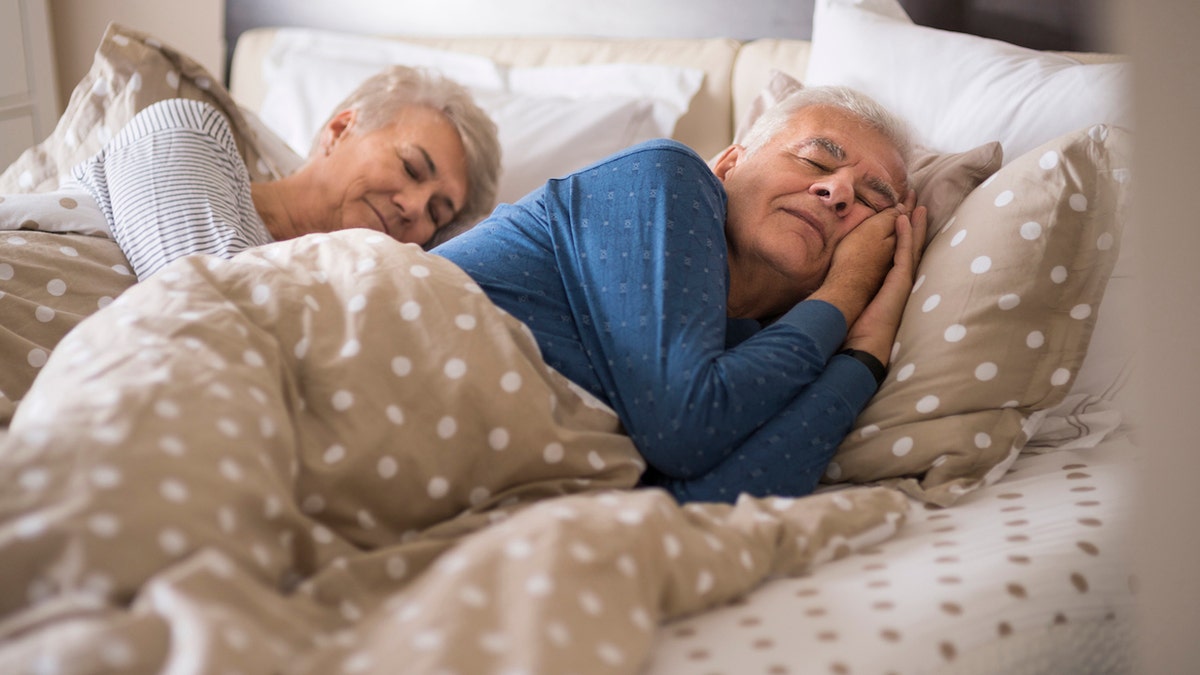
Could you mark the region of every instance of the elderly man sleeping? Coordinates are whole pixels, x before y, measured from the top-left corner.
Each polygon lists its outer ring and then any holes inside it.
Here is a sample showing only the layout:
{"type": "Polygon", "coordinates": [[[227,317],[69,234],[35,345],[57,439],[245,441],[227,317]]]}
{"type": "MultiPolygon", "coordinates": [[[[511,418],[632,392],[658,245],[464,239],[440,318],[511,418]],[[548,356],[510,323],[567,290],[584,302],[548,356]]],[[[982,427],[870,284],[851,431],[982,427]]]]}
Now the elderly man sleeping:
{"type": "Polygon", "coordinates": [[[882,380],[925,237],[925,213],[907,184],[908,137],[903,124],[866,97],[845,88],[808,88],[794,94],[760,117],[742,145],[731,146],[709,167],[688,148],[671,141],[649,142],[545,185],[514,205],[502,205],[484,223],[433,250],[464,268],[497,304],[530,326],[548,363],[613,407],[649,465],[643,482],[668,488],[678,499],[733,501],[740,493],[798,495],[812,492],[837,447],[882,380]]]}

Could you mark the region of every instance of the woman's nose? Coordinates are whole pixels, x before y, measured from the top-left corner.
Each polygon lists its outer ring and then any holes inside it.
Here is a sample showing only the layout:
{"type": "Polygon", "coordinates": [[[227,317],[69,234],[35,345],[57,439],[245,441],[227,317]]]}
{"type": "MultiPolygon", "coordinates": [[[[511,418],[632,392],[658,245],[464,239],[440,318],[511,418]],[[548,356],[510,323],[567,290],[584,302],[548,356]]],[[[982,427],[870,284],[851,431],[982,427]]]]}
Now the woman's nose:
{"type": "Polygon", "coordinates": [[[429,204],[432,197],[432,190],[419,186],[411,186],[403,190],[396,192],[393,196],[393,202],[399,209],[404,230],[403,241],[424,244],[436,229],[436,225],[429,214],[429,204]]]}
{"type": "Polygon", "coordinates": [[[397,205],[406,220],[414,220],[428,215],[428,203],[431,197],[431,190],[426,189],[422,186],[410,186],[393,193],[393,203],[397,205]]]}

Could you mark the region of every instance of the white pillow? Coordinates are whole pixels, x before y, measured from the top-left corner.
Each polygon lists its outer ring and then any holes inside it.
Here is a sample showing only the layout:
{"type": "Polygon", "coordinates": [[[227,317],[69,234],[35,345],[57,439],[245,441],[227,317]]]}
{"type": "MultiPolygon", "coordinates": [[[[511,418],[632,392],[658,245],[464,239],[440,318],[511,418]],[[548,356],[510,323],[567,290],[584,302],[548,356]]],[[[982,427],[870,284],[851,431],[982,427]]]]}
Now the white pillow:
{"type": "Polygon", "coordinates": [[[512,203],[553,177],[561,176],[638,142],[662,136],[670,136],[670,128],[658,126],[653,103],[644,99],[616,98],[574,99],[562,97],[489,92],[475,92],[476,99],[498,124],[503,168],[498,187],[498,201],[512,203]]]}
{"type": "Polygon", "coordinates": [[[835,84],[851,86],[867,93],[914,125],[918,143],[942,152],[961,152],[990,141],[1000,141],[1006,162],[1058,136],[1099,122],[1132,128],[1132,98],[1126,85],[1131,71],[1128,63],[1084,64],[1066,56],[1037,51],[999,41],[914,25],[896,0],[816,0],[812,46],[805,82],[808,86],[835,84]]]}
{"type": "MultiPolygon", "coordinates": [[[[998,41],[914,25],[896,0],[816,0],[812,46],[805,85],[840,84],[863,90],[913,125],[918,143],[945,152],[960,152],[989,141],[1001,141],[1005,164],[1050,140],[1100,122],[1133,128],[1129,63],[1083,64],[1068,57],[1024,48],[998,41]]],[[[1049,448],[1089,447],[1128,426],[1134,408],[1131,374],[1137,346],[1131,334],[1127,318],[1135,308],[1132,246],[1123,245],[1099,310],[1089,350],[1066,400],[1049,410],[1026,447],[1032,451],[1049,448]]],[[[1125,221],[1126,233],[1135,225],[1125,221]]]]}
{"type": "Polygon", "coordinates": [[[336,105],[362,81],[387,65],[400,64],[434,69],[466,86],[497,124],[502,151],[502,174],[497,195],[500,202],[513,202],[548,179],[565,174],[637,142],[672,135],[675,125],[702,84],[702,70],[647,64],[613,64],[549,67],[504,67],[484,57],[436,49],[390,40],[311,30],[289,29],[278,32],[263,68],[267,84],[260,119],[302,155],[306,155],[320,127],[336,105]]]}
{"type": "Polygon", "coordinates": [[[505,88],[505,74],[502,68],[487,58],[432,49],[390,40],[375,39],[324,31],[286,28],[278,31],[262,64],[263,76],[267,86],[259,113],[260,119],[300,154],[306,156],[319,128],[337,105],[361,82],[389,64],[402,64],[436,70],[474,91],[482,89],[500,91],[505,88]]]}

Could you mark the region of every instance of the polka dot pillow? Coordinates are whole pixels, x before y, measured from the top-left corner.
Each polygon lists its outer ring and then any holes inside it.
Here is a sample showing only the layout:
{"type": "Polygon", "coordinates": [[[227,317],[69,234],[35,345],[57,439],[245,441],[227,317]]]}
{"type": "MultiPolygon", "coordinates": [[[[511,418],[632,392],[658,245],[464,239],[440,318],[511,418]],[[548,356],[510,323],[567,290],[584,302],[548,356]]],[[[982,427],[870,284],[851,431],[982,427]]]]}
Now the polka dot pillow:
{"type": "Polygon", "coordinates": [[[927,502],[948,506],[968,492],[998,480],[1018,455],[1047,409],[1059,403],[1069,391],[1087,351],[1106,283],[1116,259],[1128,194],[1129,133],[1119,127],[1097,126],[1058,138],[1012,161],[971,193],[929,243],[900,326],[888,376],[829,465],[825,478],[828,482],[885,482],[927,502]]]}
{"type": "Polygon", "coordinates": [[[94,154],[138,112],[152,103],[169,98],[187,98],[210,102],[230,119],[239,148],[253,180],[278,178],[295,168],[299,159],[250,114],[240,109],[220,83],[199,63],[148,35],[116,24],[110,24],[96,52],[90,72],[77,84],[54,131],[41,143],[27,150],[0,175],[0,194],[9,194],[52,191],[60,187],[60,177],[68,174],[71,168],[94,154]]]}

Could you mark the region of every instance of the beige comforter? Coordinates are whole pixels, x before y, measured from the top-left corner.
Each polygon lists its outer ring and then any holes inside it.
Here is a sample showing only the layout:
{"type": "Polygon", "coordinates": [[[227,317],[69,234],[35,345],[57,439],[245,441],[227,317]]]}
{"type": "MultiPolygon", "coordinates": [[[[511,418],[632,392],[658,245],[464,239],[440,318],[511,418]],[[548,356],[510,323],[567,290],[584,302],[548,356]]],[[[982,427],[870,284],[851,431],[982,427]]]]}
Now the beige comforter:
{"type": "Polygon", "coordinates": [[[772,575],[796,573],[891,536],[903,521],[907,501],[887,488],[845,490],[802,499],[742,499],[735,505],[678,505],[663,491],[634,488],[643,463],[610,409],[547,367],[526,327],[491,304],[462,271],[443,259],[370,232],[351,231],[274,244],[225,261],[201,257],[181,260],[86,319],[59,343],[17,409],[0,454],[0,669],[54,672],[423,673],[636,673],[662,621],[730,601],[772,575]]]}

